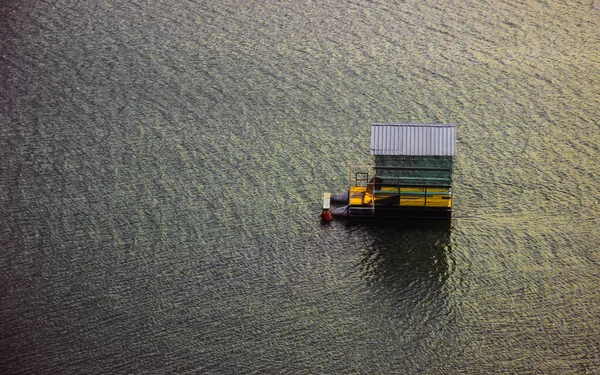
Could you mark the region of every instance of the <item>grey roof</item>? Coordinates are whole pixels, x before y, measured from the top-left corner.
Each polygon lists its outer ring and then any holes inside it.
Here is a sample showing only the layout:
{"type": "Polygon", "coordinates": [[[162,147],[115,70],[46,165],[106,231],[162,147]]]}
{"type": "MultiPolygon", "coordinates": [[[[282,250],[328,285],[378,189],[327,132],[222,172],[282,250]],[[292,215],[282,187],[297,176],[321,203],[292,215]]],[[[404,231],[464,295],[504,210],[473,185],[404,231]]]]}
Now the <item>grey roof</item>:
{"type": "Polygon", "coordinates": [[[421,156],[454,156],[456,152],[456,124],[421,124],[399,123],[371,123],[371,154],[376,155],[398,155],[421,156]]]}

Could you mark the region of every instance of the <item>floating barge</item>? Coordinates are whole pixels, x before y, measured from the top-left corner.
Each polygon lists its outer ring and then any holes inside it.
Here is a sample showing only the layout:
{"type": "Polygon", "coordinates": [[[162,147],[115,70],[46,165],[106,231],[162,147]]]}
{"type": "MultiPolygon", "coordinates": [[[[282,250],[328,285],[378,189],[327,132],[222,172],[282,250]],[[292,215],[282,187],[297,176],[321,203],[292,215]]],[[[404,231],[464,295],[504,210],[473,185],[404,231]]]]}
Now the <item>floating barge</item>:
{"type": "Polygon", "coordinates": [[[334,217],[355,218],[441,219],[450,220],[452,216],[452,179],[453,163],[456,150],[456,124],[371,123],[371,165],[350,167],[349,186],[348,191],[334,195],[326,192],[323,197],[323,211],[320,218],[330,222],[334,217]]]}

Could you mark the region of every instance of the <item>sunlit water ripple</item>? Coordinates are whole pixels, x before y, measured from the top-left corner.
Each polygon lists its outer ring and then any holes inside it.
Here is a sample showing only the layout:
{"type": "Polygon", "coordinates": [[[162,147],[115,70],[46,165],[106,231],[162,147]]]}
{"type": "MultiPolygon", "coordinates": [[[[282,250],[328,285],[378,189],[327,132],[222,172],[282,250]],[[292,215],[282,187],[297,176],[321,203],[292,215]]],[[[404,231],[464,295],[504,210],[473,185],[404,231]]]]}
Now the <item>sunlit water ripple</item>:
{"type": "Polygon", "coordinates": [[[594,373],[600,366],[599,180],[600,3],[596,1],[496,1],[300,2],[174,1],[170,0],[89,2],[48,0],[36,2],[2,2],[0,15],[0,372],[8,374],[61,373],[370,373],[393,374],[420,373],[594,373]],[[344,191],[349,165],[369,162],[370,121],[450,122],[459,124],[454,191],[455,216],[450,228],[438,225],[318,223],[319,199],[323,191],[344,191]]]}

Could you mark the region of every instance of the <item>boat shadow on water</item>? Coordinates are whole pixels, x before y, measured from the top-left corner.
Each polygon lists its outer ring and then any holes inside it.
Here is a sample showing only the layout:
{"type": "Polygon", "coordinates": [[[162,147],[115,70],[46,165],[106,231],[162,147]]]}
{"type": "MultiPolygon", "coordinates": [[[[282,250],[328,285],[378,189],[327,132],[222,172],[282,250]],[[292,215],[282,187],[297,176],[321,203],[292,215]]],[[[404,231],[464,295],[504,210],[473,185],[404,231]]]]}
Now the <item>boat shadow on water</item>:
{"type": "MultiPolygon", "coordinates": [[[[443,304],[448,291],[446,284],[454,269],[454,263],[451,242],[451,227],[449,222],[431,221],[401,221],[348,223],[347,227],[353,231],[359,231],[370,238],[370,242],[361,255],[356,266],[363,278],[374,292],[385,295],[395,302],[404,304],[404,308],[431,303],[435,304],[439,303],[443,304]]],[[[435,310],[444,309],[441,305],[435,310]]]]}

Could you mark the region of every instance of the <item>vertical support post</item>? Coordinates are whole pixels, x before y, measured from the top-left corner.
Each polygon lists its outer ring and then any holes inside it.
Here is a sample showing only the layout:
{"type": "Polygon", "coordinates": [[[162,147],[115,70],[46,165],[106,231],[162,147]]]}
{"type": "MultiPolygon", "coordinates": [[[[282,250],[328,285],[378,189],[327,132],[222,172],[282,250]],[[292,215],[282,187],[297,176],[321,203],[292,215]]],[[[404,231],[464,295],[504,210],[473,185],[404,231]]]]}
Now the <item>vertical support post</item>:
{"type": "Polygon", "coordinates": [[[398,188],[399,194],[399,206],[402,207],[402,188],[399,184],[398,188]]]}

